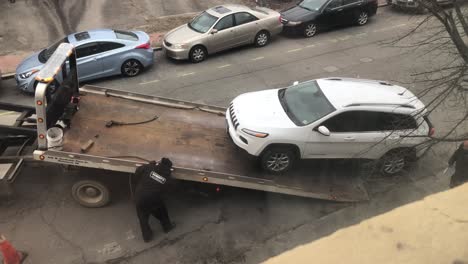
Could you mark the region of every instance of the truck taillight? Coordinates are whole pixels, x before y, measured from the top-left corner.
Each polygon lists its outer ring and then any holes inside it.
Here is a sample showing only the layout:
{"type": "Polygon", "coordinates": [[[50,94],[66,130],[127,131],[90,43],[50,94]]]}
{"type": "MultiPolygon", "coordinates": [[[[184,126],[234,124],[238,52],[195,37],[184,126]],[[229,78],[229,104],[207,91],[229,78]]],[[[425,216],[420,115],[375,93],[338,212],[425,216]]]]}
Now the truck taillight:
{"type": "Polygon", "coordinates": [[[149,42],[142,44],[137,46],[137,47],[134,48],[136,49],[150,49],[151,47],[150,42],[149,42]]]}

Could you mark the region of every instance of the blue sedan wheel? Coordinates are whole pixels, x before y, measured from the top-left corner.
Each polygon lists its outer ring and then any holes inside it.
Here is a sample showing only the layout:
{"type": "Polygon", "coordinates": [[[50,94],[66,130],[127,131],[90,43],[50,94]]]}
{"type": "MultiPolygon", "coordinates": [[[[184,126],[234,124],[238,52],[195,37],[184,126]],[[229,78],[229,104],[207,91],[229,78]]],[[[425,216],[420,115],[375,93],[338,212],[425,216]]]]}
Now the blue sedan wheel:
{"type": "Polygon", "coordinates": [[[137,76],[142,70],[143,68],[142,64],[137,60],[133,59],[131,59],[126,61],[122,64],[121,71],[124,76],[131,77],[137,76]]]}

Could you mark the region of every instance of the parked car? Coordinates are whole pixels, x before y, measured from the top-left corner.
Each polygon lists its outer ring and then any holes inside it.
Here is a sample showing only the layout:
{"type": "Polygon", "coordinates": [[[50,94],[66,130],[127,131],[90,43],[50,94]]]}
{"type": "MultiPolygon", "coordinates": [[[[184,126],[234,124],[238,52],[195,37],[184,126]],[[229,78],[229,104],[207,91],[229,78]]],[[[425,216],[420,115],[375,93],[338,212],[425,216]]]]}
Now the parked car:
{"type": "Polygon", "coordinates": [[[345,24],[353,23],[361,26],[366,24],[371,16],[375,15],[378,7],[377,0],[303,0],[294,6],[281,12],[281,20],[284,25],[284,31],[301,34],[305,37],[312,37],[317,34],[317,32],[323,29],[345,24]]]}
{"type": "Polygon", "coordinates": [[[270,41],[272,36],[279,34],[282,30],[282,25],[279,20],[280,14],[270,9],[261,7],[251,8],[240,5],[227,4],[209,9],[196,16],[192,21],[184,25],[177,27],[166,34],[163,41],[163,46],[167,56],[176,59],[184,60],[188,59],[195,63],[201,62],[206,59],[207,55],[238,46],[249,44],[254,44],[258,47],[266,46],[270,41]]]}
{"type": "Polygon", "coordinates": [[[355,158],[379,160],[380,170],[385,174],[395,174],[401,171],[409,160],[415,159],[420,152],[420,144],[433,134],[434,130],[427,116],[424,104],[412,93],[403,87],[379,81],[345,78],[329,78],[308,81],[285,88],[268,90],[243,94],[234,99],[226,112],[226,116],[229,134],[235,144],[252,155],[259,157],[262,167],[267,171],[275,174],[282,173],[291,168],[297,159],[348,159],[355,158]]]}
{"type": "Polygon", "coordinates": [[[141,31],[127,31],[107,29],[96,29],[87,31],[71,34],[60,40],[49,47],[31,55],[22,61],[17,68],[15,77],[17,82],[17,86],[23,91],[31,93],[35,91],[35,76],[51,56],[58,46],[62,43],[72,43],[76,48],[78,71],[80,81],[85,81],[120,74],[130,77],[136,76],[145,68],[153,65],[153,49],[151,48],[149,35],[141,31]]]}
{"type": "MultiPolygon", "coordinates": [[[[387,3],[391,5],[393,7],[399,7],[404,9],[413,10],[419,13],[424,13],[424,11],[425,11],[423,6],[419,4],[419,1],[411,0],[387,0],[387,3]]],[[[437,4],[441,6],[445,6],[453,4],[453,0],[436,0],[437,4]]]]}

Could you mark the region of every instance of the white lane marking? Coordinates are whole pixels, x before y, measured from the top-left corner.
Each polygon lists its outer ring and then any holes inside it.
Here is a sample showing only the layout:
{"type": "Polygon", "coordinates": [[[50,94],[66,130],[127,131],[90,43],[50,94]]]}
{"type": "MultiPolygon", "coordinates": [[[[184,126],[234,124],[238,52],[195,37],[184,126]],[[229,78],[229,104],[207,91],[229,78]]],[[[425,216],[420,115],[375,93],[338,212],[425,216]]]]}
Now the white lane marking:
{"type": "Polygon", "coordinates": [[[309,44],[311,45],[307,45],[306,48],[316,47],[315,46],[315,44],[309,44]]]}
{"type": "Polygon", "coordinates": [[[223,65],[216,68],[220,68],[219,69],[231,66],[231,64],[227,64],[223,65]]]}
{"type": "Polygon", "coordinates": [[[296,52],[302,50],[302,48],[298,48],[296,49],[288,50],[287,53],[296,52]]]}
{"type": "Polygon", "coordinates": [[[185,73],[180,75],[180,77],[183,77],[195,74],[195,72],[188,72],[190,73],[185,73]]]}
{"type": "Polygon", "coordinates": [[[337,38],[340,39],[338,40],[344,41],[349,39],[353,36],[347,35],[346,35],[342,37],[337,38]]]}
{"type": "Polygon", "coordinates": [[[138,84],[140,85],[144,85],[152,83],[156,83],[160,81],[158,80],[151,80],[153,81],[142,82],[138,84]]]}
{"type": "Polygon", "coordinates": [[[334,72],[340,69],[334,66],[328,66],[322,69],[324,70],[331,73],[332,72],[334,72]]]}
{"type": "Polygon", "coordinates": [[[360,61],[364,63],[368,63],[373,61],[373,59],[368,57],[364,58],[361,58],[360,61]]]}
{"type": "Polygon", "coordinates": [[[254,61],[264,59],[264,57],[260,56],[262,57],[257,57],[252,59],[252,61],[254,61]]]}
{"type": "Polygon", "coordinates": [[[359,33],[361,34],[357,34],[356,37],[362,37],[367,36],[367,33],[359,33]]]}
{"type": "Polygon", "coordinates": [[[374,33],[379,32],[385,31],[393,29],[400,27],[406,26],[406,24],[404,23],[402,24],[400,24],[389,27],[383,28],[376,30],[373,31],[374,33]]]}

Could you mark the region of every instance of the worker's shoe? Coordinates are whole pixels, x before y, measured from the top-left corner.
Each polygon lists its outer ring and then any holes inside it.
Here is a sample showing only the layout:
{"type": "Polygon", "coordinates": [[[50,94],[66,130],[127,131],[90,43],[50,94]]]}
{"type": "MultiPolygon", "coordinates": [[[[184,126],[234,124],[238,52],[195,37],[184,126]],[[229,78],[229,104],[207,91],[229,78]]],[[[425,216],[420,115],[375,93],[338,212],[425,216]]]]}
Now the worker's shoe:
{"type": "Polygon", "coordinates": [[[173,223],[171,223],[168,225],[163,226],[163,231],[166,233],[170,232],[170,231],[176,227],[176,224],[172,222],[173,223]]]}
{"type": "Polygon", "coordinates": [[[20,257],[20,264],[22,264],[24,262],[28,255],[28,253],[24,251],[19,251],[20,257]]]}
{"type": "Polygon", "coordinates": [[[153,237],[153,233],[151,232],[150,234],[143,236],[143,239],[145,243],[147,243],[151,241],[152,241],[153,237]]]}

